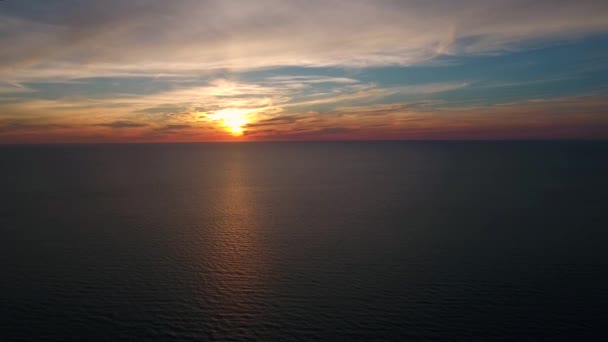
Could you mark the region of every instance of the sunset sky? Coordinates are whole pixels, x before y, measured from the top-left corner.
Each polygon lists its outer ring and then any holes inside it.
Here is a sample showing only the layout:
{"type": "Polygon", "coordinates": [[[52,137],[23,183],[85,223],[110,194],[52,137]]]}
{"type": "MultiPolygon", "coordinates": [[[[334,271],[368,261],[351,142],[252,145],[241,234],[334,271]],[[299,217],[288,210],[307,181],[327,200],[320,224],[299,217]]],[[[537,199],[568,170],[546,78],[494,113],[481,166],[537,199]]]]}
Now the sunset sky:
{"type": "Polygon", "coordinates": [[[312,140],[406,139],[603,139],[608,137],[608,1],[510,1],[494,0],[478,1],[244,0],[5,0],[0,2],[0,143],[312,140]]]}

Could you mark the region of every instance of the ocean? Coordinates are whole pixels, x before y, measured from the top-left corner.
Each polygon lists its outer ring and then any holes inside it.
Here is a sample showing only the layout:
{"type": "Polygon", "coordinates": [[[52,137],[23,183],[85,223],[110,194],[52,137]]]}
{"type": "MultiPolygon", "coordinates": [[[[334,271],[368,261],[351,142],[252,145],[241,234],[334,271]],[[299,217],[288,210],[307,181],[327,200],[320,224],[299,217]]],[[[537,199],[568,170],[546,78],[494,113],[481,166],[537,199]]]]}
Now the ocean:
{"type": "Polygon", "coordinates": [[[0,341],[249,340],[513,341],[598,340],[608,337],[605,327],[608,310],[608,142],[330,142],[70,145],[0,145],[0,341]]]}

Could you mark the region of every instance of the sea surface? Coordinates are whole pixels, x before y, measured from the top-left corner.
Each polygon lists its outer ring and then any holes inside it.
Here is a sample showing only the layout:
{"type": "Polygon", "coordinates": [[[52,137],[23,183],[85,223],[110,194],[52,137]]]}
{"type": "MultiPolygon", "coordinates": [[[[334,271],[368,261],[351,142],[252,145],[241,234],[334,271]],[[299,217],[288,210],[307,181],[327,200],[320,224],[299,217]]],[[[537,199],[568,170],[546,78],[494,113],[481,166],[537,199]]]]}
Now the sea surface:
{"type": "Polygon", "coordinates": [[[608,142],[326,142],[322,143],[236,143],[109,145],[0,146],[0,341],[252,340],[535,341],[593,341],[608,337],[608,142]]]}

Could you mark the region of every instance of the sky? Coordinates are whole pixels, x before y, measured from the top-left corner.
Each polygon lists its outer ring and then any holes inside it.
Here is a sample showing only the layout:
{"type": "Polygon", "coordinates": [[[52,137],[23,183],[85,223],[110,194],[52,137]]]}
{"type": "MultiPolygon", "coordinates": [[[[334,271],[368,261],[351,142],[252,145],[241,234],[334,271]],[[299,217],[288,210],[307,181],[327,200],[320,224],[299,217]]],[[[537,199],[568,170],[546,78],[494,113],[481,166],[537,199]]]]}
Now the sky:
{"type": "Polygon", "coordinates": [[[323,140],[608,139],[608,1],[430,0],[426,1],[368,0],[5,0],[0,2],[0,143],[66,143],[323,140]]]}

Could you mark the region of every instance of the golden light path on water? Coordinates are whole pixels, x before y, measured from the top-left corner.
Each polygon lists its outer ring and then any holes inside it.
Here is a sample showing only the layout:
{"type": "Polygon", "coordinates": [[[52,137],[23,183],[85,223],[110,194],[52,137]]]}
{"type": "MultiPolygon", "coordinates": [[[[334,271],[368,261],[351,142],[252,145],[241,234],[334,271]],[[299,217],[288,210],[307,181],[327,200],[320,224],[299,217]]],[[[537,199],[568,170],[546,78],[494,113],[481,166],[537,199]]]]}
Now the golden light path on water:
{"type": "Polygon", "coordinates": [[[213,120],[221,121],[225,128],[234,136],[239,136],[243,135],[243,128],[248,122],[247,115],[252,111],[248,109],[227,108],[229,109],[225,109],[219,110],[210,115],[210,118],[213,120]]]}

